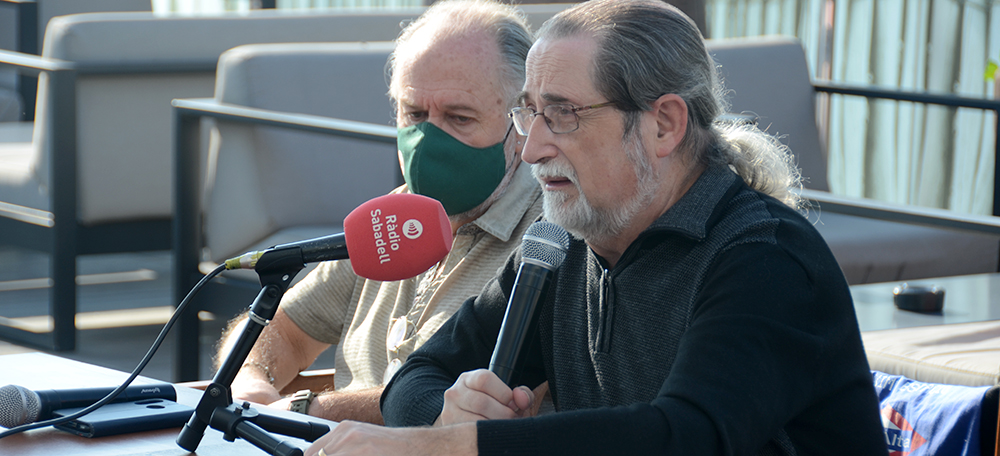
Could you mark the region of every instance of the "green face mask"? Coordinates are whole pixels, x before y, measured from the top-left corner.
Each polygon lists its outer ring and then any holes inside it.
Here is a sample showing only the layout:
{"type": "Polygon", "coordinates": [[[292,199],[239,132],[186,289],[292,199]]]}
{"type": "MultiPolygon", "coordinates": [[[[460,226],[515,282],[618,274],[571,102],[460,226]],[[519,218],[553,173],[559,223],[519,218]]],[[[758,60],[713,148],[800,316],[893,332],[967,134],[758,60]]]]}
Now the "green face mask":
{"type": "Polygon", "coordinates": [[[459,214],[472,209],[483,202],[492,194],[503,178],[506,170],[504,143],[506,139],[495,145],[484,148],[476,148],[463,143],[429,122],[424,122],[398,130],[397,145],[402,157],[404,179],[412,192],[434,198],[441,202],[448,215],[459,214]]]}

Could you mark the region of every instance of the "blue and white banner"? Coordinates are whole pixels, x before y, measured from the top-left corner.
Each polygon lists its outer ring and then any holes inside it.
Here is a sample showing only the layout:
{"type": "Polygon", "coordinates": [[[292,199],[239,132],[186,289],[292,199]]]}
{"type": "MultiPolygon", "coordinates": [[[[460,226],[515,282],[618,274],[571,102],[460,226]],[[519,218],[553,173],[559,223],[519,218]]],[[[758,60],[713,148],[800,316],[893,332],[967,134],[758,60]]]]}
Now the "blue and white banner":
{"type": "Polygon", "coordinates": [[[878,396],[883,425],[890,456],[914,456],[953,455],[980,456],[980,405],[989,386],[975,387],[918,382],[904,377],[872,371],[875,388],[878,396]]]}

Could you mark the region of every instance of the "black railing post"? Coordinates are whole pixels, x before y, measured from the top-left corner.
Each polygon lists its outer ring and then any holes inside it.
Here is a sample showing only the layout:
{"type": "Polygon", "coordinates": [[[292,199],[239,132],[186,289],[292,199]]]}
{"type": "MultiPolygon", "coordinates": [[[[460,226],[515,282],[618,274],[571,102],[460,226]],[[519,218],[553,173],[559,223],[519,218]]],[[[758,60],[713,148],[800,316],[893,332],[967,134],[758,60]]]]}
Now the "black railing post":
{"type": "MultiPolygon", "coordinates": [[[[200,116],[188,115],[183,109],[174,108],[175,201],[173,231],[174,272],[173,277],[173,302],[179,303],[184,296],[198,281],[201,239],[200,226],[200,116]]],[[[200,322],[198,316],[200,308],[197,301],[191,304],[186,313],[178,318],[174,335],[176,342],[174,361],[174,382],[199,380],[199,353],[200,322]]]]}
{"type": "MultiPolygon", "coordinates": [[[[38,13],[37,2],[20,2],[15,4],[18,10],[18,36],[15,51],[36,55],[40,55],[38,13]]],[[[35,107],[37,91],[38,77],[34,75],[18,74],[17,89],[22,99],[23,111],[21,121],[34,121],[35,107]]]]}
{"type": "Polygon", "coordinates": [[[51,121],[47,134],[46,147],[52,148],[47,154],[50,158],[49,183],[53,197],[51,211],[54,217],[50,266],[53,285],[51,291],[51,308],[53,323],[53,348],[57,351],[75,350],[76,338],[75,316],[77,311],[76,260],[78,246],[77,231],[77,203],[78,197],[77,174],[76,108],[75,72],[69,69],[47,71],[49,93],[47,111],[51,121]]]}

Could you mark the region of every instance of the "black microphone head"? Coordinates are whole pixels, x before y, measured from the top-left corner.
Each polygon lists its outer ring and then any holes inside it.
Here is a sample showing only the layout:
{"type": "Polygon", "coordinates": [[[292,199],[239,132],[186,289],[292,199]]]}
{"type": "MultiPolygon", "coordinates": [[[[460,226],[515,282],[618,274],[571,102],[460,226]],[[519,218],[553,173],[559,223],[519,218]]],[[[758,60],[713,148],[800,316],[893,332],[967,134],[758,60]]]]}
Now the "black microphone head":
{"type": "Polygon", "coordinates": [[[36,392],[20,386],[12,385],[7,385],[0,388],[0,426],[11,428],[22,424],[36,422],[41,410],[41,401],[39,396],[36,392]]]}
{"type": "Polygon", "coordinates": [[[538,265],[551,271],[557,269],[565,259],[569,244],[569,236],[565,229],[558,225],[547,221],[538,221],[529,226],[522,238],[522,262],[538,265]]]}

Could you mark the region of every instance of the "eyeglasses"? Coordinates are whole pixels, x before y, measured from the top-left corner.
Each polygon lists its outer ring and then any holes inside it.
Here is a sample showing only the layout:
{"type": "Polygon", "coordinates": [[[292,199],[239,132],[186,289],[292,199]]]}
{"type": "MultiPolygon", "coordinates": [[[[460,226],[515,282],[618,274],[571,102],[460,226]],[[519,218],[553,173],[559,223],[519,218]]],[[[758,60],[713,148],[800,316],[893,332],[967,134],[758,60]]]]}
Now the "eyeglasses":
{"type": "Polygon", "coordinates": [[[527,135],[534,117],[541,115],[549,129],[554,133],[559,134],[569,133],[579,129],[579,119],[578,112],[614,105],[614,101],[580,107],[564,104],[547,105],[542,111],[538,112],[531,108],[521,107],[514,107],[509,114],[517,131],[521,135],[527,135]]]}
{"type": "Polygon", "coordinates": [[[388,352],[393,353],[393,359],[390,360],[383,374],[383,385],[386,385],[400,368],[403,362],[399,357],[399,349],[409,336],[410,328],[414,327],[405,314],[393,320],[387,335],[386,347],[388,352]]]}

